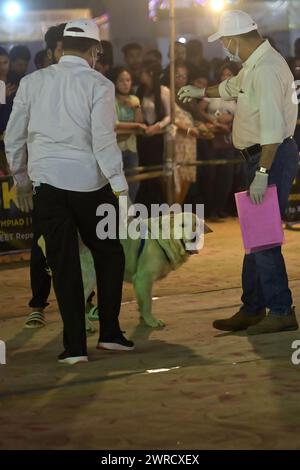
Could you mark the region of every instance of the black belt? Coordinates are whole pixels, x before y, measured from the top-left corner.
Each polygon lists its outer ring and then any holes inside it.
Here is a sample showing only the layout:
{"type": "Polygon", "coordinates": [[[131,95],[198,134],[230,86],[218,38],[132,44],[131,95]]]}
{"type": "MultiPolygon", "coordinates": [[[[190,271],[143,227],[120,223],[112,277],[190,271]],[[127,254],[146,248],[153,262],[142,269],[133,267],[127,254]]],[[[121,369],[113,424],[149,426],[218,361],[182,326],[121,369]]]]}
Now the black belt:
{"type": "MultiPolygon", "coordinates": [[[[254,145],[242,150],[240,150],[240,152],[244,159],[248,162],[251,158],[252,156],[260,154],[262,148],[260,144],[256,144],[254,145]]],[[[285,140],[281,143],[285,143],[294,138],[291,136],[284,139],[285,140]]]]}

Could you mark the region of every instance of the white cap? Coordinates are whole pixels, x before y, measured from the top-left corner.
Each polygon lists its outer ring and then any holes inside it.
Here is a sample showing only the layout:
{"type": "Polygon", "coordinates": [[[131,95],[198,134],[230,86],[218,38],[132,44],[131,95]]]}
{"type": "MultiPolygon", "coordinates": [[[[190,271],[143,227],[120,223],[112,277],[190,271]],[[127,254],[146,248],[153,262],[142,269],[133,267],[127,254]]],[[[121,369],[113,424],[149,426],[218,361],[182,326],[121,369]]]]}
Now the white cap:
{"type": "Polygon", "coordinates": [[[79,19],[68,22],[64,30],[64,37],[76,37],[93,39],[100,42],[100,32],[98,26],[94,20],[86,19],[79,19]],[[73,28],[77,28],[82,31],[68,31],[73,28]]]}
{"type": "Polygon", "coordinates": [[[208,42],[212,42],[217,40],[222,37],[231,36],[248,33],[253,30],[257,30],[258,28],[257,24],[254,21],[246,12],[239,10],[233,10],[229,11],[225,11],[222,15],[220,19],[219,29],[218,32],[208,37],[208,42]]]}

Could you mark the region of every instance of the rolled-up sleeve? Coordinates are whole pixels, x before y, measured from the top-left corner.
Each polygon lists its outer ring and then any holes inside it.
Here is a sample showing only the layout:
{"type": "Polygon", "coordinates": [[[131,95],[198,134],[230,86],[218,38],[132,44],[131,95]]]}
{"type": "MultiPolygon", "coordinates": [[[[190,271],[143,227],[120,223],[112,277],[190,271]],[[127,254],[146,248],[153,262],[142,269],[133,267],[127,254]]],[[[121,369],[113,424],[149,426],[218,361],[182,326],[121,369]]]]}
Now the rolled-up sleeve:
{"type": "Polygon", "coordinates": [[[118,192],[123,191],[128,189],[128,185],[123,170],[122,154],[117,143],[115,129],[116,122],[115,99],[115,94],[113,85],[108,84],[102,85],[100,84],[95,87],[93,106],[91,115],[92,133],[93,152],[101,170],[104,175],[108,180],[113,190],[118,192]]]}
{"type": "Polygon", "coordinates": [[[23,79],[20,84],[18,91],[14,100],[13,108],[9,120],[5,134],[4,143],[5,141],[5,149],[7,161],[12,175],[16,184],[20,186],[25,185],[30,181],[27,171],[27,156],[26,145],[28,133],[28,125],[30,117],[29,106],[26,99],[25,80],[23,79]]]}
{"type": "Polygon", "coordinates": [[[285,124],[283,111],[284,107],[285,85],[277,74],[275,68],[274,70],[269,66],[264,66],[257,69],[254,80],[254,89],[257,108],[259,109],[260,133],[260,144],[265,145],[278,143],[282,143],[285,137],[285,124]]]}
{"type": "Polygon", "coordinates": [[[239,75],[238,75],[221,82],[219,86],[219,91],[220,97],[224,100],[232,100],[237,98],[240,90],[239,83],[239,75]]]}

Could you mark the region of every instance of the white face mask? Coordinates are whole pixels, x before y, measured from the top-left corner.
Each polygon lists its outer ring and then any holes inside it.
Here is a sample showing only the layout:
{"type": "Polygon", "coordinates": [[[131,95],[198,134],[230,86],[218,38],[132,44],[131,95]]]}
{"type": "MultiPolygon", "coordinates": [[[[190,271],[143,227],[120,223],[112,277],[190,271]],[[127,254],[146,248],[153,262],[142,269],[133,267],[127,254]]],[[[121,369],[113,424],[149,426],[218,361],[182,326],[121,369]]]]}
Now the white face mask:
{"type": "Polygon", "coordinates": [[[237,45],[235,53],[236,54],[232,54],[229,49],[230,43],[232,39],[231,38],[228,44],[227,49],[223,44],[223,49],[226,55],[229,59],[230,61],[237,62],[241,62],[241,58],[239,56],[239,42],[237,45]]]}

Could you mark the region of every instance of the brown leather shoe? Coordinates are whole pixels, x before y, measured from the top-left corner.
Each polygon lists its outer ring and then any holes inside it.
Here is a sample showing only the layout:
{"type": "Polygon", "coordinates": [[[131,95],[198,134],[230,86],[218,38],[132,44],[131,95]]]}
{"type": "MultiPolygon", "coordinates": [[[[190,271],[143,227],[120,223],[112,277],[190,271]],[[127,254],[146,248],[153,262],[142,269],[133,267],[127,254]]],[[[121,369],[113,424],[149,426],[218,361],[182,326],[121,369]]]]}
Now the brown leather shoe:
{"type": "Polygon", "coordinates": [[[236,314],[231,317],[227,319],[215,320],[213,323],[213,327],[219,330],[226,331],[236,331],[245,330],[249,327],[258,323],[265,318],[267,310],[263,309],[253,315],[244,313],[244,307],[241,308],[236,314]]]}
{"type": "Polygon", "coordinates": [[[295,307],[290,315],[275,315],[270,312],[269,315],[264,318],[258,325],[252,326],[247,329],[247,335],[256,335],[261,334],[272,333],[297,330],[299,327],[295,313],[295,307]]]}

